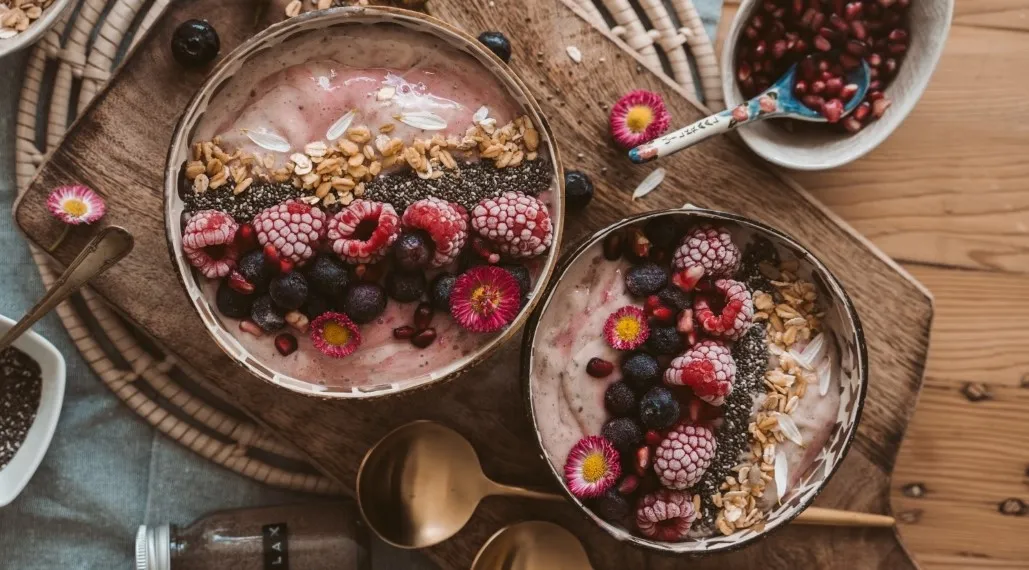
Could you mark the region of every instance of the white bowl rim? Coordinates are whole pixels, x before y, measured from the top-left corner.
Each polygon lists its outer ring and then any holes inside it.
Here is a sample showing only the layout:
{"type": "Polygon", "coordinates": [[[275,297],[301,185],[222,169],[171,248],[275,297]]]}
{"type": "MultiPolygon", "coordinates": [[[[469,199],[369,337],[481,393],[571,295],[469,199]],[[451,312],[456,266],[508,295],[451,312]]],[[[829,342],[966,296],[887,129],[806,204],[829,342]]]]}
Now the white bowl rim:
{"type": "Polygon", "coordinates": [[[40,18],[32,22],[26,30],[11,38],[4,40],[0,40],[0,58],[26,48],[34,43],[56,24],[61,15],[71,4],[71,0],[55,0],[55,2],[44,11],[40,18]]]}

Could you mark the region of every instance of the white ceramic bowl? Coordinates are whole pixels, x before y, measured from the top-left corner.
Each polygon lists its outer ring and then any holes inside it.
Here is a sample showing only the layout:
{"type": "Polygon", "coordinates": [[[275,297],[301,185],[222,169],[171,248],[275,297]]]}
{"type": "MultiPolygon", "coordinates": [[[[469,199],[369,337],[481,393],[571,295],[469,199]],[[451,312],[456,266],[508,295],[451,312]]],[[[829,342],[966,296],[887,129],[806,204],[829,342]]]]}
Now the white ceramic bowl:
{"type": "MultiPolygon", "coordinates": [[[[861,157],[876,147],[896,129],[911,111],[924,91],[941,55],[951,22],[954,0],[912,0],[909,10],[910,32],[909,50],[895,77],[884,90],[892,104],[881,119],[873,122],[856,134],[842,133],[830,128],[822,129],[806,128],[797,133],[789,132],[771,121],[758,122],[738,130],[743,141],[756,153],[768,161],[784,167],[800,170],[819,170],[837,167],[861,157]]],[[[744,101],[735,78],[736,51],[740,36],[753,12],[761,6],[763,0],[743,0],[725,39],[721,62],[723,93],[727,108],[732,108],[744,101]]]]}
{"type": "Polygon", "coordinates": [[[43,13],[40,18],[32,22],[26,30],[9,39],[0,39],[0,58],[34,44],[48,30],[57,22],[63,12],[72,4],[71,0],[55,0],[43,13]]]}
{"type": "MultiPolygon", "coordinates": [[[[16,340],[13,346],[30,356],[40,365],[42,377],[41,395],[36,417],[26,436],[25,440],[7,466],[0,471],[0,508],[11,503],[25,487],[40,464],[49,446],[56,427],[62,406],[66,379],[66,370],[64,358],[51,343],[35,332],[29,331],[16,340]]],[[[16,322],[0,314],[0,334],[5,333],[16,322]]]]}

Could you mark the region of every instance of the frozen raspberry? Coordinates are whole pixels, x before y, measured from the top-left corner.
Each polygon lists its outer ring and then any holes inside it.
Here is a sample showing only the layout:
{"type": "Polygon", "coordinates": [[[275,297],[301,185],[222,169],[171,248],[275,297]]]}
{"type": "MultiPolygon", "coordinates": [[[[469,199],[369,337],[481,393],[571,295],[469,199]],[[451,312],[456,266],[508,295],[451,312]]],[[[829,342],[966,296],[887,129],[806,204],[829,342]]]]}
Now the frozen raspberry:
{"type": "Polygon", "coordinates": [[[698,343],[681,355],[672,360],[670,367],[664,372],[664,382],[669,385],[680,386],[689,386],[698,397],[715,406],[721,406],[726,398],[732,391],[736,375],[736,364],[729,347],[719,340],[705,340],[698,343]]]}
{"type": "Polygon", "coordinates": [[[458,257],[468,238],[468,214],[464,207],[431,196],[411,204],[404,212],[402,219],[404,226],[410,229],[420,229],[428,233],[435,247],[430,267],[439,268],[454,262],[458,257]]]}
{"type": "Polygon", "coordinates": [[[299,201],[290,200],[266,209],[256,215],[252,221],[261,247],[271,243],[281,257],[288,259],[297,265],[301,265],[314,255],[317,242],[324,236],[326,227],[325,214],[319,209],[299,201]]]}
{"type": "Polygon", "coordinates": [[[395,210],[390,204],[358,199],[354,201],[331,218],[328,225],[327,237],[334,252],[347,262],[355,265],[375,263],[385,256],[389,248],[397,239],[400,234],[400,220],[395,210]]]}
{"type": "Polygon", "coordinates": [[[682,422],[670,431],[655,450],[654,468],[664,486],[670,489],[679,490],[687,489],[698,483],[714,457],[716,446],[714,434],[707,428],[682,422]]]}
{"type": "Polygon", "coordinates": [[[216,210],[204,210],[196,213],[187,222],[182,239],[184,252],[191,264],[198,269],[205,277],[213,279],[227,276],[236,265],[237,255],[234,240],[238,225],[230,215],[216,210]]]}
{"type": "Polygon", "coordinates": [[[514,258],[529,258],[541,255],[553,242],[553,225],[546,205],[537,198],[514,191],[508,191],[496,197],[484,199],[472,210],[471,221],[473,229],[483,237],[495,244],[502,253],[514,258]]]}
{"type": "Polygon", "coordinates": [[[743,283],[729,279],[719,279],[710,287],[696,295],[693,306],[695,320],[708,335],[731,340],[740,339],[751,326],[754,310],[751,294],[743,283]]]}
{"type": "Polygon", "coordinates": [[[641,533],[646,537],[667,542],[674,542],[686,539],[691,526],[697,515],[690,495],[681,492],[661,489],[653,493],[645,495],[638,503],[636,514],[636,524],[641,533]]]}
{"type": "Polygon", "coordinates": [[[684,236],[673,256],[673,267],[679,275],[684,275],[685,283],[678,283],[685,290],[691,290],[702,277],[712,278],[731,277],[738,267],[741,256],[739,249],[732,241],[730,233],[724,228],[704,225],[693,229],[684,236]]]}

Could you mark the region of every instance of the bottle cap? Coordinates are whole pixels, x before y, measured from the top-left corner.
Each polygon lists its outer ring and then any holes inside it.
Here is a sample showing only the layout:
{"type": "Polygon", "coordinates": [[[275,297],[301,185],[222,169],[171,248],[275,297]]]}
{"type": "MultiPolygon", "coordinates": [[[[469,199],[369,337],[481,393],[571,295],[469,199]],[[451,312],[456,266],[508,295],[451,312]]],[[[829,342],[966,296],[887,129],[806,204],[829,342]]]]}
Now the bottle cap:
{"type": "Polygon", "coordinates": [[[171,547],[170,526],[165,524],[152,527],[141,525],[138,530],[136,537],[136,570],[171,570],[170,551],[171,547]]]}

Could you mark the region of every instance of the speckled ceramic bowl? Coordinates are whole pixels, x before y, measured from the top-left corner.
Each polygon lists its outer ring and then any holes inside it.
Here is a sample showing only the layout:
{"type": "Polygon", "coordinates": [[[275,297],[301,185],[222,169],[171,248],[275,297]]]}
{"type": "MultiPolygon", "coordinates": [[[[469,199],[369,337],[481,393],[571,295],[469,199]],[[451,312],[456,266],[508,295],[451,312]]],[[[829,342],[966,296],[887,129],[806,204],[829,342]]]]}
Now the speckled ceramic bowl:
{"type": "MultiPolygon", "coordinates": [[[[554,477],[570,500],[589,518],[614,538],[646,549],[668,553],[702,555],[738,549],[785,525],[810,505],[843,460],[856,432],[866,392],[868,364],[862,329],[852,302],[838,281],[820,261],[793,239],[765,225],[736,215],[704,209],[690,208],[650,212],[622,220],[588,237],[559,261],[552,280],[527,325],[523,341],[522,366],[523,394],[542,455],[554,477]],[[547,447],[562,447],[557,438],[548,438],[541,427],[541,421],[551,427],[572,424],[582,429],[575,410],[593,404],[603,410],[603,398],[572,401],[571,384],[563,381],[558,389],[544,390],[542,382],[554,382],[553,374],[539,374],[557,353],[564,369],[571,369],[570,357],[578,361],[593,354],[588,349],[576,352],[578,345],[571,344],[571,356],[561,353],[554,335],[565,338],[560,329],[583,317],[564,303],[575,295],[589,295],[596,290],[609,291],[598,278],[602,271],[575,272],[598,262],[604,264],[602,253],[603,240],[612,232],[656,218],[675,217],[684,225],[715,224],[729,228],[740,247],[754,237],[766,237],[782,255],[799,259],[800,274],[815,284],[819,299],[827,313],[822,326],[836,345],[831,385],[839,385],[839,408],[827,439],[819,454],[789,489],[781,503],[768,512],[767,523],[762,531],[742,530],[725,537],[716,532],[713,536],[674,543],[647,539],[605,521],[591,511],[584,502],[567,491],[563,475],[564,457],[554,456],[547,447]],[[567,422],[552,419],[566,413],[567,422]]],[[[591,302],[580,301],[589,315],[596,306],[591,302]]],[[[571,434],[574,439],[586,434],[558,430],[561,435],[571,434]]],[[[591,333],[572,331],[571,336],[591,333]]]]}
{"type": "Polygon", "coordinates": [[[165,219],[169,250],[192,305],[203,321],[214,342],[239,364],[261,380],[304,394],[327,398],[367,398],[384,396],[430,385],[453,378],[490,355],[519,329],[536,303],[537,293],[548,280],[555,264],[563,227],[563,175],[557,150],[548,124],[527,86],[500,60],[471,36],[434,18],[405,10],[377,7],[348,7],[308,13],[269,27],[236,49],[222,60],[186,108],[173,136],[165,174],[165,219]],[[275,371],[274,362],[264,362],[254,356],[227,330],[214,305],[203,293],[195,273],[182,251],[183,204],[180,194],[181,167],[190,156],[189,143],[210,101],[247,62],[259,54],[295,37],[329,28],[345,35],[348,28],[381,24],[395,25],[410,29],[412,33],[429,34],[474,57],[506,90],[536,126],[540,135],[540,155],[547,157],[553,169],[553,178],[548,205],[554,225],[554,242],[548,252],[539,258],[539,273],[528,303],[511,324],[501,331],[492,334],[477,348],[441,367],[406,378],[391,378],[388,369],[381,371],[381,380],[354,387],[331,388],[306,378],[297,378],[275,371]]]}

